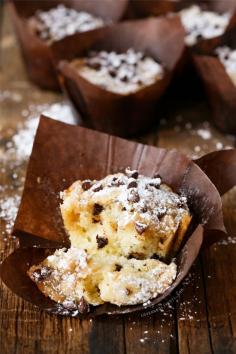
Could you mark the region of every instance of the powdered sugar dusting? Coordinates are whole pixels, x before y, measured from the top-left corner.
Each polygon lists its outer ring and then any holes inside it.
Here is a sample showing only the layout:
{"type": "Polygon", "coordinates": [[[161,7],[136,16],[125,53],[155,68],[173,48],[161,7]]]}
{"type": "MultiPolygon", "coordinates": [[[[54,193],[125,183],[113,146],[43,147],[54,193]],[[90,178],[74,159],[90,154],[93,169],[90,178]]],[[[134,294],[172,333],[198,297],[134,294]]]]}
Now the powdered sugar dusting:
{"type": "MultiPolygon", "coordinates": [[[[7,241],[11,232],[17,212],[25,178],[24,176],[26,163],[31,153],[34,138],[38,124],[40,114],[42,113],[49,117],[63,121],[69,124],[76,124],[76,119],[74,116],[68,103],[64,101],[51,104],[41,104],[39,105],[31,104],[22,111],[20,115],[24,118],[24,122],[18,124],[15,130],[10,128],[5,134],[8,138],[3,140],[4,143],[0,145],[0,159],[1,167],[0,172],[3,176],[7,174],[12,178],[8,185],[6,182],[0,185],[0,219],[5,227],[2,231],[3,238],[7,241]],[[9,198],[5,196],[9,194],[9,198]]],[[[0,101],[8,100],[12,100],[17,103],[21,100],[21,96],[17,92],[7,91],[0,91],[0,101]]]]}
{"type": "Polygon", "coordinates": [[[187,33],[185,40],[187,45],[191,46],[197,43],[198,40],[203,38],[204,39],[214,38],[223,34],[229,22],[231,16],[230,13],[226,13],[220,14],[215,12],[207,11],[202,10],[198,5],[194,5],[190,7],[181,11],[180,10],[180,14],[181,20],[185,29],[187,33]]]}
{"type": "Polygon", "coordinates": [[[218,47],[215,51],[218,56],[219,59],[224,66],[227,73],[235,86],[236,86],[236,49],[232,49],[226,46],[221,46],[223,47],[218,47]]]}
{"type": "Polygon", "coordinates": [[[74,34],[77,32],[84,32],[95,29],[99,27],[102,27],[105,23],[102,18],[98,18],[87,12],[65,7],[63,4],[59,4],[58,6],[47,11],[37,11],[34,17],[31,17],[29,22],[41,39],[46,41],[50,43],[57,41],[66,37],[74,34]]]}

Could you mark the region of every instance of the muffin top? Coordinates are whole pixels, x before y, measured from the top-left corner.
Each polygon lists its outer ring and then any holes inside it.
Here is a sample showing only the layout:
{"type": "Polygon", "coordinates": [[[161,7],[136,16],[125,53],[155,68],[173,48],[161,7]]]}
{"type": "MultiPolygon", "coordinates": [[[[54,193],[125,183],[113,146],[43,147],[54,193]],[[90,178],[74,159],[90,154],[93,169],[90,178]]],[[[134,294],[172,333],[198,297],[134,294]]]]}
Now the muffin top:
{"type": "Polygon", "coordinates": [[[108,52],[103,50],[98,52],[94,51],[89,52],[87,57],[76,59],[71,62],[72,66],[78,70],[79,74],[87,80],[96,85],[115,93],[128,94],[135,92],[144,87],[150,85],[163,78],[164,72],[163,66],[155,60],[149,56],[146,56],[143,52],[135,50],[131,48],[121,54],[114,51],[108,52]]]}
{"type": "Polygon", "coordinates": [[[194,5],[190,7],[185,9],[179,12],[181,19],[182,23],[185,29],[187,34],[186,33],[185,41],[188,46],[192,46],[196,44],[198,40],[203,39],[207,39],[216,37],[222,35],[229,23],[231,15],[229,12],[220,14],[215,12],[202,10],[198,5],[194,5]]]}
{"type": "Polygon", "coordinates": [[[106,253],[118,254],[130,257],[135,253],[137,258],[145,258],[157,255],[162,258],[166,258],[175,252],[175,248],[179,248],[178,243],[182,237],[191,219],[186,198],[175,193],[165,184],[161,182],[161,178],[157,175],[152,178],[141,175],[136,171],[126,169],[125,173],[110,175],[99,181],[88,180],[75,182],[70,188],[62,193],[63,202],[61,206],[62,217],[72,245],[81,248],[85,248],[94,254],[99,249],[106,253]]]}
{"type": "Polygon", "coordinates": [[[67,36],[72,35],[78,32],[84,32],[88,31],[104,26],[104,22],[103,19],[96,17],[89,13],[84,11],[78,11],[74,9],[66,7],[61,4],[47,11],[38,10],[33,17],[30,18],[30,25],[41,39],[47,41],[49,44],[62,39],[67,36]]]}

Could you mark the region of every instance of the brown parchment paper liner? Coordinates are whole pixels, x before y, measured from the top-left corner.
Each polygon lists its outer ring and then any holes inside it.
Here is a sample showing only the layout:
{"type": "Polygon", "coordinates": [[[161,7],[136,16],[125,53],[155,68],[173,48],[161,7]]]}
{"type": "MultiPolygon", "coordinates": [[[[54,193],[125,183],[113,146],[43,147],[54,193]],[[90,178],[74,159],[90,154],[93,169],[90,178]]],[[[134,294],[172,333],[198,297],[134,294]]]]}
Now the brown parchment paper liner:
{"type": "MultiPolygon", "coordinates": [[[[126,95],[110,92],[98,86],[91,83],[79,75],[78,71],[70,65],[68,60],[59,63],[60,81],[62,86],[81,115],[86,125],[95,129],[120,136],[129,136],[148,129],[153,122],[159,120],[157,106],[158,101],[165,91],[170,82],[174,72],[178,65],[182,57],[184,49],[184,30],[178,18],[168,19],[157,19],[154,18],[146,20],[127,21],[105,29],[99,39],[87,49],[96,50],[106,50],[110,51],[123,52],[130,48],[141,51],[165,65],[165,71],[163,79],[151,85],[147,86],[132,94],[126,95]]],[[[73,57],[80,57],[86,54],[74,41],[73,48],[67,50],[69,61],[73,57]]],[[[55,55],[63,48],[58,45],[53,47],[55,55]]]]}
{"type": "Polygon", "coordinates": [[[196,5],[196,0],[162,0],[130,0],[130,7],[132,10],[133,15],[139,18],[164,15],[170,13],[174,13],[179,11],[194,4],[195,3],[196,5]]]}
{"type": "MultiPolygon", "coordinates": [[[[99,0],[99,6],[95,4],[93,0],[46,0],[42,1],[38,0],[31,1],[23,0],[9,0],[9,7],[21,48],[28,74],[31,80],[43,88],[57,90],[60,88],[55,71],[54,62],[51,51],[51,45],[49,45],[38,37],[30,27],[27,19],[32,16],[38,10],[47,10],[60,4],[63,4],[76,9],[80,11],[84,10],[107,21],[115,22],[121,19],[126,8],[128,0],[118,0],[114,1],[106,0],[99,0]]],[[[66,37],[58,42],[65,43],[67,38],[70,43],[71,37],[75,37],[78,43],[85,43],[94,40],[103,30],[104,27],[93,30],[66,37]]],[[[64,43],[64,49],[68,47],[64,43]]]]}
{"type": "MultiPolygon", "coordinates": [[[[232,29],[236,27],[236,0],[176,0],[141,0],[137,1],[135,0],[131,0],[131,5],[129,6],[133,9],[133,13],[139,17],[156,16],[172,13],[176,13],[185,8],[187,8],[193,5],[198,5],[202,8],[208,10],[220,13],[226,12],[230,11],[232,14],[230,22],[225,31],[225,33],[232,29]]],[[[205,53],[210,51],[221,40],[222,36],[218,36],[211,39],[202,39],[197,42],[194,46],[188,47],[188,56],[193,51],[205,53]]]]}
{"type": "MultiPolygon", "coordinates": [[[[74,316],[79,315],[74,312],[70,312],[44,296],[26,274],[26,270],[33,264],[37,264],[58,247],[69,246],[68,238],[64,230],[59,208],[59,192],[70,186],[75,180],[88,178],[99,179],[110,173],[121,171],[128,166],[150,176],[157,172],[162,176],[163,181],[171,186],[175,191],[184,193],[187,197],[189,205],[194,216],[194,222],[185,243],[177,256],[178,276],[172,285],[165,293],[151,301],[148,307],[153,307],[168,296],[178,285],[188,272],[198,253],[203,240],[203,230],[201,226],[194,228],[198,223],[205,223],[205,237],[210,243],[214,242],[216,229],[221,233],[225,231],[223,221],[221,199],[217,189],[202,170],[193,162],[184,155],[174,150],[168,150],[145,145],[115,137],[84,128],[59,122],[45,117],[41,117],[28,167],[24,191],[21,203],[15,224],[13,234],[19,237],[20,247],[3,262],[0,272],[3,281],[11,290],[26,300],[39,307],[52,313],[74,316]]],[[[143,305],[119,307],[107,304],[97,307],[91,308],[91,315],[129,313],[145,309],[143,305]]]]}
{"type": "MultiPolygon", "coordinates": [[[[236,87],[231,80],[223,65],[212,51],[211,55],[194,55],[193,60],[197,70],[204,83],[206,91],[212,112],[212,117],[215,124],[220,130],[227,133],[236,134],[236,87]]],[[[225,36],[219,44],[219,46],[229,45],[232,49],[236,49],[236,29],[227,36],[225,36]]]]}

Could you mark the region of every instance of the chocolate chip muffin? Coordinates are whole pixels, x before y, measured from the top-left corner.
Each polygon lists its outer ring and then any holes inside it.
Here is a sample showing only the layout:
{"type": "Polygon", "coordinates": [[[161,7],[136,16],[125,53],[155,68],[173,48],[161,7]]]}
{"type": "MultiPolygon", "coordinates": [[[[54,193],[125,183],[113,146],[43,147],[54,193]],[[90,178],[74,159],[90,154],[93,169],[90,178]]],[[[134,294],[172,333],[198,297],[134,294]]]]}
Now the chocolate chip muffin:
{"type": "Polygon", "coordinates": [[[136,92],[142,88],[153,84],[162,79],[164,75],[164,70],[162,65],[150,57],[149,56],[145,56],[143,52],[137,52],[131,48],[123,53],[109,52],[105,51],[95,52],[89,52],[87,57],[76,59],[71,62],[72,67],[75,68],[82,77],[92,83],[112,92],[124,95],[127,95],[136,92]]]}
{"type": "Polygon", "coordinates": [[[185,41],[188,46],[192,46],[196,44],[200,39],[208,39],[216,37],[222,35],[225,31],[225,30],[229,23],[231,16],[231,14],[227,12],[222,14],[211,11],[202,10],[198,5],[194,5],[182,10],[179,14],[183,25],[186,31],[186,36],[185,41]]]}
{"type": "Polygon", "coordinates": [[[50,44],[66,37],[74,34],[78,32],[84,32],[88,31],[104,26],[105,22],[100,18],[96,17],[89,13],[85,11],[78,11],[72,8],[65,7],[65,6],[61,4],[53,8],[49,9],[48,11],[44,11],[38,10],[29,20],[29,25],[34,32],[43,40],[50,44]]]}
{"type": "Polygon", "coordinates": [[[166,185],[162,183],[159,176],[151,178],[140,175],[137,171],[127,169],[125,174],[121,173],[110,175],[99,181],[92,181],[88,180],[75,182],[69,189],[62,193],[63,202],[61,206],[61,210],[66,230],[69,235],[72,246],[82,249],[87,249],[90,254],[95,254],[99,250],[104,254],[114,254],[131,258],[145,259],[157,256],[163,259],[170,257],[178,250],[191,218],[188,209],[186,198],[175,193],[166,185]]]}
{"type": "Polygon", "coordinates": [[[175,263],[170,261],[179,249],[191,219],[186,198],[173,192],[171,188],[163,183],[160,176],[148,177],[141,175],[135,170],[126,169],[125,173],[110,175],[101,180],[91,180],[77,181],[68,189],[61,194],[62,200],[61,211],[65,227],[71,242],[71,248],[67,250],[63,249],[50,256],[39,265],[31,267],[29,275],[43,293],[64,306],[74,308],[81,312],[81,305],[87,311],[90,304],[95,306],[107,302],[120,306],[144,303],[162,293],[169,287],[175,278],[177,272],[175,263]]]}

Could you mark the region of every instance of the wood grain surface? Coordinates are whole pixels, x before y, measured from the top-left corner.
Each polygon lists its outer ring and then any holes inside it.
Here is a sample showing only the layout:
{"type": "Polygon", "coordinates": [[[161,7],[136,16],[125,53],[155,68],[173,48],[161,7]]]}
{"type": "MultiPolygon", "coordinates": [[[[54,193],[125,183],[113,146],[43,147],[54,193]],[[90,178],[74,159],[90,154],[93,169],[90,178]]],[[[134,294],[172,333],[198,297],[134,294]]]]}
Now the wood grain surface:
{"type": "MultiPolygon", "coordinates": [[[[225,354],[236,353],[236,242],[226,240],[201,252],[187,279],[169,300],[153,311],[134,316],[112,318],[102,317],[91,320],[81,320],[49,315],[40,311],[11,293],[4,285],[0,282],[0,354],[17,353],[29,354],[34,353],[88,353],[109,354],[124,353],[135,354],[168,353],[195,354],[208,353],[225,354]]],[[[25,112],[31,103],[37,105],[59,102],[64,99],[62,95],[40,90],[28,81],[27,77],[7,9],[0,10],[0,126],[0,203],[6,198],[21,194],[26,167],[26,162],[12,165],[4,156],[4,147],[19,123],[25,122],[25,112]],[[3,94],[10,91],[10,97],[3,94]]],[[[204,94],[197,95],[188,93],[192,87],[181,95],[170,94],[163,102],[163,118],[160,128],[156,127],[148,134],[136,139],[143,142],[167,148],[176,148],[196,158],[217,148],[235,145],[235,139],[231,136],[226,136],[217,131],[213,126],[206,123],[211,117],[204,94]]],[[[223,197],[225,220],[226,225],[231,234],[236,234],[236,188],[223,197]]],[[[17,241],[6,233],[6,223],[2,217],[0,227],[0,262],[17,246],[17,241]]]]}

